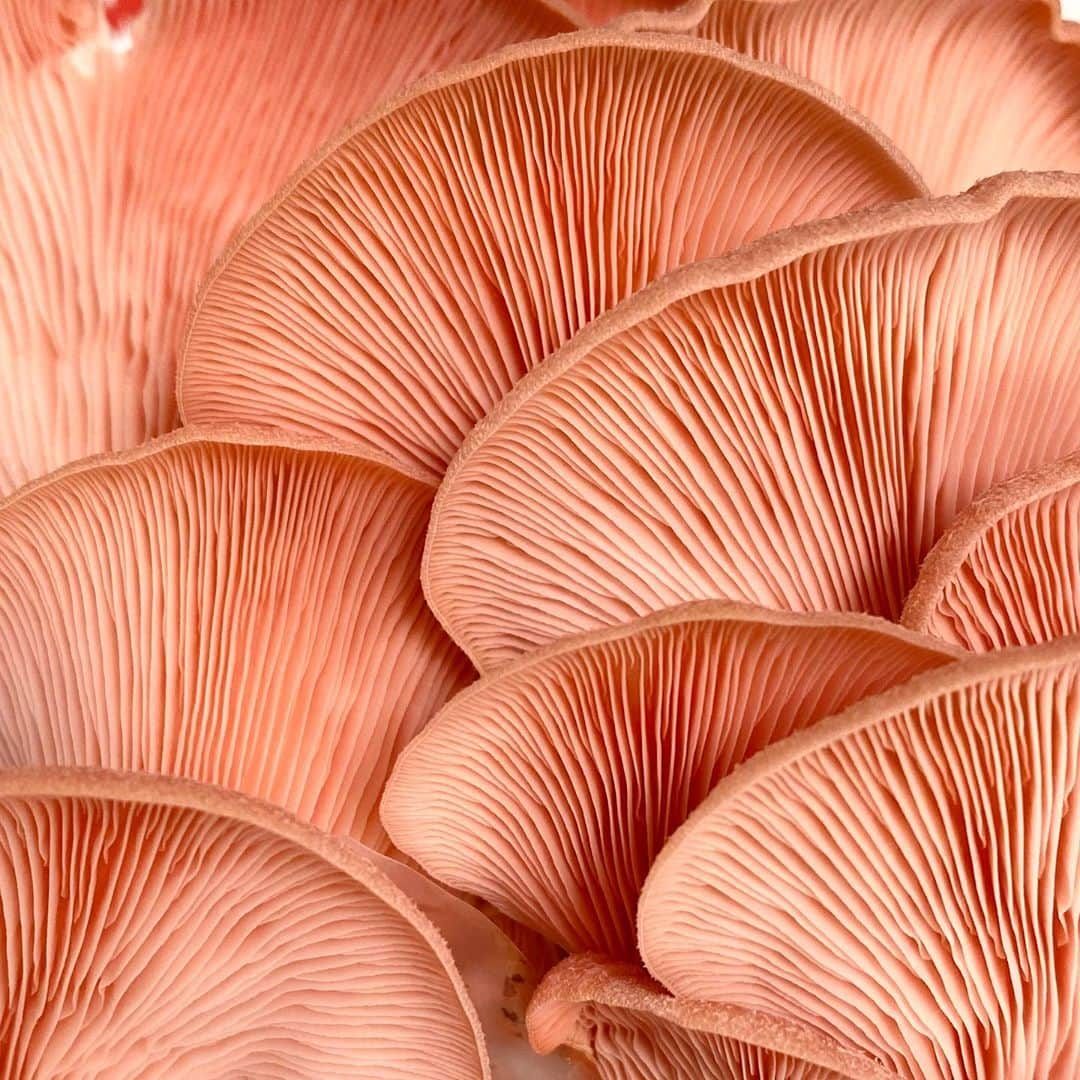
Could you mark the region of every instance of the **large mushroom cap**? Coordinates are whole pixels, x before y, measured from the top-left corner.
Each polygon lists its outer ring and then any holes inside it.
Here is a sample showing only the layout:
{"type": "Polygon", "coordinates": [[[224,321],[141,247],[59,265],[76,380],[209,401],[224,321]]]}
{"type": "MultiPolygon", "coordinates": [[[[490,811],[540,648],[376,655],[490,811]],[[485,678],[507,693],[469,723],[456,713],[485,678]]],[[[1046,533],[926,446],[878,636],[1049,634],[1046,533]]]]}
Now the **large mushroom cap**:
{"type": "Polygon", "coordinates": [[[354,439],[441,473],[472,426],[519,378],[587,322],[671,267],[731,248],[784,225],[920,194],[923,190],[905,162],[845,106],[790,74],[691,38],[591,32],[520,46],[435,79],[364,120],[334,142],[257,217],[204,283],[187,339],[179,382],[182,413],[187,421],[246,419],[354,439]]]}
{"type": "Polygon", "coordinates": [[[426,593],[441,622],[484,669],[547,641],[695,598],[722,597],[795,610],[862,610],[897,618],[924,554],[973,498],[996,481],[1080,446],[1080,259],[1080,179],[1069,175],[995,177],[962,197],[909,203],[789,230],[728,256],[676,271],[589,328],[533,374],[475,430],[451,468],[435,502],[426,555],[426,593]]]}
{"type": "Polygon", "coordinates": [[[935,192],[959,191],[985,176],[1008,170],[1080,170],[1080,28],[1061,20],[1058,0],[694,0],[670,15],[644,13],[626,16],[622,27],[694,33],[754,56],[784,65],[834,91],[873,121],[907,153],[935,192]]]}
{"type": "Polygon", "coordinates": [[[733,1003],[819,1026],[851,1047],[864,1049],[912,1080],[1040,1080],[1080,1075],[1080,862],[1080,638],[981,656],[929,673],[771,747],[719,785],[661,853],[646,884],[639,911],[639,945],[650,971],[673,993],[733,1003]]]}
{"type": "Polygon", "coordinates": [[[167,773],[217,783],[268,799],[323,827],[384,846],[376,811],[384,780],[400,748],[471,674],[467,663],[434,621],[419,590],[419,559],[433,489],[429,481],[327,441],[307,442],[260,431],[185,429],[136,450],[76,464],[21,491],[0,506],[0,763],[8,765],[93,765],[167,773]]]}
{"type": "Polygon", "coordinates": [[[0,772],[0,983],[0,1073],[9,1077],[89,1078],[317,1080],[377,1077],[381,1080],[480,1080],[490,1074],[475,1014],[443,940],[405,895],[348,842],[331,839],[264,805],[203,785],[138,775],[64,769],[0,772]]]}
{"type": "Polygon", "coordinates": [[[953,659],[955,653],[877,620],[847,615],[796,615],[705,602],[555,645],[460,693],[402,754],[383,798],[381,817],[394,843],[440,880],[483,898],[571,951],[594,951],[628,959],[636,957],[634,924],[640,887],[663,844],[722,776],[764,746],[877,691],[953,659]]]}
{"type": "Polygon", "coordinates": [[[158,0],[119,6],[141,11],[111,25],[104,0],[3,0],[0,4],[0,107],[2,111],[4,167],[0,174],[0,374],[5,390],[0,402],[0,493],[85,454],[131,446],[176,426],[175,361],[196,283],[234,232],[321,140],[421,74],[480,55],[509,42],[571,28],[571,22],[538,0],[158,0]]]}
{"type": "Polygon", "coordinates": [[[810,1027],[741,1008],[676,999],[666,994],[635,965],[609,962],[584,954],[570,957],[549,973],[529,1005],[528,1024],[532,1044],[543,1054],[564,1046],[593,1063],[601,1080],[671,1080],[675,1077],[717,1080],[886,1080],[894,1076],[868,1057],[845,1048],[810,1027]]]}
{"type": "Polygon", "coordinates": [[[903,612],[904,623],[954,643],[979,651],[1044,641],[1080,632],[1080,454],[1074,454],[998,484],[972,505],[941,538],[924,561],[903,612]]]}

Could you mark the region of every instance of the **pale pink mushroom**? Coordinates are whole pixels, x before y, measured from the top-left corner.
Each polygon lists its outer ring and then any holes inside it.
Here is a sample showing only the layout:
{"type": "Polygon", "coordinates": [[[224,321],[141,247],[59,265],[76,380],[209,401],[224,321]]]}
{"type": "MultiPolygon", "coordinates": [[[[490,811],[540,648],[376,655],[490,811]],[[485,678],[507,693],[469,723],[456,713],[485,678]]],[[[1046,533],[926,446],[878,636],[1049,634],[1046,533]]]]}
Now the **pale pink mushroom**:
{"type": "Polygon", "coordinates": [[[2,1076],[71,1080],[138,1076],[142,1080],[304,1080],[358,1078],[386,1080],[481,1080],[491,1075],[477,1017],[445,943],[431,922],[356,846],[306,827],[274,808],[204,785],[141,775],[73,769],[0,771],[0,1068],[2,1076]]]}
{"type": "Polygon", "coordinates": [[[341,445],[240,429],[185,429],[135,450],[78,463],[23,489],[0,505],[0,763],[10,766],[57,764],[147,770],[217,783],[273,801],[321,827],[385,847],[376,805],[395,756],[449,695],[471,678],[470,667],[434,621],[419,590],[419,559],[433,489],[429,477],[405,473],[341,445]]]}
{"type": "Polygon", "coordinates": [[[838,101],[790,74],[705,43],[669,35],[614,35],[597,31],[526,44],[436,78],[361,121],[331,144],[258,215],[207,277],[193,315],[179,378],[181,409],[186,421],[249,420],[355,440],[441,473],[468,431],[516,381],[584,324],[673,266],[734,247],[786,224],[921,194],[921,183],[890,146],[838,101]]]}
{"type": "Polygon", "coordinates": [[[848,615],[799,615],[707,602],[664,612],[635,623],[559,643],[460,693],[404,751],[386,788],[380,814],[392,841],[438,880],[481,898],[570,951],[593,951],[628,960],[636,956],[634,923],[640,887],[663,844],[723,776],[763,747],[862,698],[955,658],[955,652],[877,620],[848,615]]]}
{"type": "Polygon", "coordinates": [[[789,230],[727,256],[678,270],[595,323],[521,384],[471,435],[446,477],[435,503],[425,559],[427,596],[441,621],[483,670],[562,635],[614,623],[690,599],[722,597],[795,610],[860,610],[897,618],[923,557],[960,512],[989,485],[1080,446],[1080,258],[1080,178],[1063,174],[996,177],[960,197],[912,202],[789,230]]]}
{"type": "Polygon", "coordinates": [[[920,568],[919,575],[904,607],[903,622],[951,642],[978,651],[1039,642],[1080,632],[1080,454],[1074,454],[998,484],[969,507],[935,545],[920,568]]]}
{"type": "Polygon", "coordinates": [[[1080,790],[1080,638],[983,655],[926,674],[768,748],[717,787],[661,853],[645,886],[639,912],[639,945],[650,971],[673,993],[755,1008],[819,1027],[847,1045],[869,1053],[911,1080],[1043,1080],[1080,1076],[1080,790]]]}
{"type": "Polygon", "coordinates": [[[482,54],[509,42],[569,29],[572,23],[539,0],[149,0],[110,6],[96,0],[3,0],[0,4],[0,109],[3,115],[4,168],[0,174],[0,367],[4,388],[0,418],[0,493],[75,458],[97,451],[129,447],[175,426],[175,359],[196,283],[234,231],[324,138],[418,76],[482,54]]]}
{"type": "Polygon", "coordinates": [[[564,0],[568,9],[576,15],[583,25],[599,25],[607,23],[618,16],[630,13],[664,11],[679,8],[682,0],[564,0]]]}
{"type": "Polygon", "coordinates": [[[671,15],[648,13],[627,16],[622,27],[694,33],[751,55],[786,66],[836,92],[874,122],[907,153],[935,192],[959,191],[985,176],[1008,170],[1080,170],[1080,27],[1062,22],[1058,0],[693,0],[671,15]]]}
{"type": "Polygon", "coordinates": [[[526,1008],[536,991],[538,977],[558,961],[558,957],[539,966],[531,954],[543,939],[533,932],[526,932],[497,913],[492,918],[397,859],[378,854],[353,842],[352,846],[371,861],[432,922],[446,942],[478,1018],[483,1032],[493,1080],[588,1080],[593,1075],[567,1052],[539,1059],[529,1043],[526,1030],[526,1008]]]}
{"type": "Polygon", "coordinates": [[[563,1046],[593,1064],[600,1080],[778,1080],[886,1080],[895,1076],[867,1056],[850,1050],[808,1026],[742,1008],[673,998],[662,991],[640,968],[583,954],[566,959],[546,977],[530,1004],[528,1015],[529,1036],[537,1050],[546,1054],[563,1046]]]}

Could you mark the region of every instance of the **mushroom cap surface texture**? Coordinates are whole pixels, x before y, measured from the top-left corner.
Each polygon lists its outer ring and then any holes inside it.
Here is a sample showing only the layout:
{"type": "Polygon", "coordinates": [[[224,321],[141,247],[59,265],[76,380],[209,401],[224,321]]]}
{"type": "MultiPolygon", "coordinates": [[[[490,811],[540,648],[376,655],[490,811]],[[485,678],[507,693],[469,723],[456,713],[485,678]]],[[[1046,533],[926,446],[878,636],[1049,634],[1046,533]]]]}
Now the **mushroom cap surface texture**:
{"type": "Polygon", "coordinates": [[[592,951],[627,960],[636,959],[635,920],[640,887],[664,843],[722,777],[763,747],[900,681],[954,660],[956,652],[876,619],[850,615],[801,615],[705,601],[664,612],[630,624],[561,642],[465,689],[405,749],[387,786],[380,813],[393,842],[440,881],[483,898],[571,952],[592,951]]]}
{"type": "Polygon", "coordinates": [[[977,651],[1042,642],[1080,632],[1080,454],[1074,454],[995,485],[956,520],[924,560],[903,612],[903,622],[941,639],[977,651]]]}
{"type": "Polygon", "coordinates": [[[887,1080],[895,1076],[866,1056],[846,1049],[812,1028],[750,1010],[672,998],[636,966],[583,954],[569,957],[547,975],[529,1006],[528,1025],[532,1043],[543,1054],[565,1045],[593,1064],[601,1080],[671,1080],[675,1077],[715,1080],[887,1080]]]}
{"type": "Polygon", "coordinates": [[[688,37],[595,31],[524,44],[434,78],[359,122],[328,146],[253,220],[206,277],[189,328],[177,384],[185,421],[248,420],[354,440],[441,473],[472,426],[530,369],[595,317],[674,266],[733,248],[784,225],[923,194],[922,182],[876,130],[830,95],[783,70],[688,37]]]}
{"type": "Polygon", "coordinates": [[[182,430],[138,449],[75,464],[20,491],[0,505],[0,765],[69,765],[152,771],[217,783],[266,799],[323,828],[384,848],[387,842],[376,813],[382,787],[398,752],[449,696],[471,678],[471,667],[434,621],[420,591],[419,562],[433,488],[429,478],[405,473],[349,447],[269,432],[221,427],[182,430]]]}
{"type": "Polygon", "coordinates": [[[647,12],[629,14],[616,25],[626,29],[664,30],[695,34],[753,56],[783,65],[832,90],[880,127],[911,159],[936,194],[954,193],[989,175],[1010,170],[1080,170],[1080,26],[1062,21],[1059,0],[694,0],[669,15],[647,12]]]}
{"type": "Polygon", "coordinates": [[[447,474],[434,505],[425,556],[425,592],[437,617],[483,671],[560,636],[618,622],[687,600],[718,597],[795,610],[860,610],[896,619],[926,552],[970,502],[994,482],[1072,451],[1080,442],[1080,259],[1080,176],[1013,174],[990,179],[963,196],[910,202],[789,229],[728,255],[678,270],[595,322],[527,378],[474,429],[447,474]]]}
{"type": "Polygon", "coordinates": [[[1043,1080],[1076,1076],[1080,1067],[1080,859],[1080,638],[977,656],[913,679],[765,750],[716,787],[657,858],[643,892],[639,912],[639,945],[649,970],[673,993],[753,1008],[814,1025],[914,1080],[1043,1080]]]}
{"type": "Polygon", "coordinates": [[[477,1020],[444,941],[411,901],[348,841],[328,837],[274,808],[209,786],[157,777],[77,769],[0,770],[0,936],[7,958],[0,971],[0,1071],[4,1076],[66,1078],[108,1077],[299,1080],[356,1078],[475,1080],[491,1077],[477,1020]]]}
{"type": "Polygon", "coordinates": [[[0,402],[0,494],[86,454],[130,447],[176,426],[175,373],[184,325],[199,280],[237,228],[325,138],[418,76],[515,41],[570,29],[573,23],[538,0],[175,0],[146,0],[134,16],[117,27],[99,0],[3,0],[0,7],[0,107],[3,118],[4,169],[0,172],[0,377],[6,390],[0,402]]]}

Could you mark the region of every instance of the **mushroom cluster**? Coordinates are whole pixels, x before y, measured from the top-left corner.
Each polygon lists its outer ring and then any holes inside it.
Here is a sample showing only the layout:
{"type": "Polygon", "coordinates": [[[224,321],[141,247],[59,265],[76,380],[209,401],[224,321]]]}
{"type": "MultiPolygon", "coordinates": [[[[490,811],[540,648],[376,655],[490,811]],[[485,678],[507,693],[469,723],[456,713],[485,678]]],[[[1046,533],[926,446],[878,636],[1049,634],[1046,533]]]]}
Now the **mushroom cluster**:
{"type": "Polygon", "coordinates": [[[1080,1076],[1080,31],[1048,0],[94,0],[0,0],[0,499],[0,1078],[22,1080],[1070,1080],[1080,1076]]]}

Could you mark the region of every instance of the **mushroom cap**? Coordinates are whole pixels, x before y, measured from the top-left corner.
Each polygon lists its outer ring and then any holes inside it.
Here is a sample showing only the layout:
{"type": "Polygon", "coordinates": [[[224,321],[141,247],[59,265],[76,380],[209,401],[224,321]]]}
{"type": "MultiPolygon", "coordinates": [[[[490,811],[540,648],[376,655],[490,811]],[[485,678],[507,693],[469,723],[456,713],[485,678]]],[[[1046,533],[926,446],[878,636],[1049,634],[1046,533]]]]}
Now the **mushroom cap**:
{"type": "Polygon", "coordinates": [[[9,1076],[184,1078],[265,1078],[271,1080],[360,1077],[474,1080],[491,1076],[474,1010],[443,939],[412,902],[351,844],[307,828],[275,808],[209,786],[157,777],[79,769],[0,770],[0,937],[7,961],[0,968],[0,1071],[9,1076]]]}
{"type": "Polygon", "coordinates": [[[687,600],[720,597],[794,610],[860,610],[897,618],[923,556],[973,497],[997,481],[1080,446],[1080,306],[1071,300],[1080,293],[1080,178],[1059,174],[997,176],[959,197],[915,201],[788,230],[731,254],[674,272],[589,327],[515,389],[473,432],[448,472],[435,502],[425,556],[425,592],[439,619],[483,671],[559,636],[615,623],[687,600]]]}
{"type": "Polygon", "coordinates": [[[524,374],[590,320],[673,266],[732,248],[787,224],[922,194],[922,184],[879,134],[836,99],[791,74],[701,41],[669,35],[619,35],[595,31],[524,44],[428,81],[355,125],[326,147],[250,224],[205,279],[190,324],[178,381],[182,415],[189,421],[251,420],[354,440],[441,473],[469,430],[524,374]]]}
{"type": "Polygon", "coordinates": [[[1042,642],[1080,632],[1080,454],[1075,453],[994,486],[957,519],[926,557],[903,611],[903,623],[976,651],[1042,642]]]}
{"type": "Polygon", "coordinates": [[[835,92],[875,123],[909,156],[935,193],[959,191],[985,176],[1016,169],[1080,171],[1080,27],[1062,21],[1059,0],[694,0],[670,15],[648,12],[628,15],[616,25],[626,29],[663,30],[696,34],[747,54],[785,66],[835,92]]]}
{"type": "Polygon", "coordinates": [[[402,753],[384,794],[381,816],[393,842],[439,880],[482,898],[570,951],[593,951],[624,959],[636,958],[635,919],[641,885],[664,842],[721,778],[762,747],[910,676],[954,660],[956,653],[879,620],[849,615],[800,615],[708,602],[683,606],[628,625],[560,642],[459,693],[402,753]]]}
{"type": "Polygon", "coordinates": [[[0,765],[67,765],[146,770],[217,783],[269,800],[322,827],[384,848],[387,842],[377,817],[378,798],[397,753],[451,694],[470,679],[472,670],[426,609],[419,583],[419,561],[433,489],[429,478],[405,473],[339,444],[250,429],[185,429],[132,451],[75,464],[22,490],[0,505],[0,765]]]}
{"type": "Polygon", "coordinates": [[[175,370],[184,324],[198,281],[238,226],[282,183],[301,160],[339,127],[422,74],[523,38],[570,29],[573,24],[538,0],[339,0],[332,3],[286,0],[155,0],[119,28],[112,26],[101,0],[2,0],[0,15],[0,107],[3,111],[5,168],[0,173],[0,252],[5,268],[0,298],[0,373],[5,389],[0,406],[0,494],[84,454],[132,446],[176,426],[175,370]]]}
{"type": "Polygon", "coordinates": [[[593,1063],[601,1080],[669,1080],[673,1077],[707,1077],[713,1080],[881,1080],[895,1076],[866,1056],[847,1049],[808,1026],[736,1007],[676,999],[665,993],[636,965],[611,962],[584,953],[568,958],[548,974],[530,1003],[527,1022],[532,1043],[543,1054],[566,1045],[593,1063]]]}
{"type": "Polygon", "coordinates": [[[863,1049],[911,1080],[1012,1080],[1074,1076],[1080,1071],[1080,894],[1078,766],[1080,759],[1080,639],[976,656],[917,678],[773,746],[718,785],[666,847],[650,872],[639,908],[639,945],[649,970],[673,993],[732,1003],[815,1025],[853,1048],[863,1049]]]}

